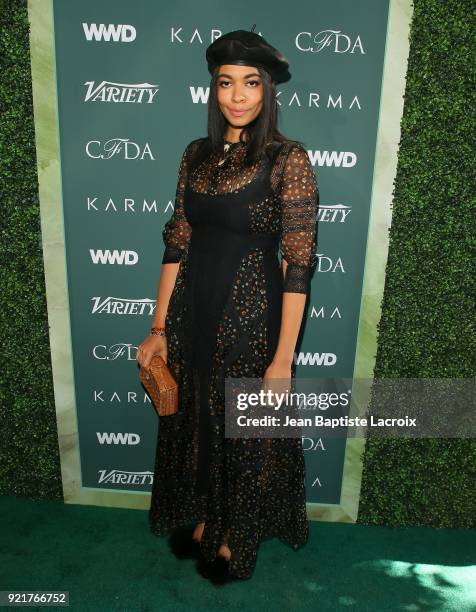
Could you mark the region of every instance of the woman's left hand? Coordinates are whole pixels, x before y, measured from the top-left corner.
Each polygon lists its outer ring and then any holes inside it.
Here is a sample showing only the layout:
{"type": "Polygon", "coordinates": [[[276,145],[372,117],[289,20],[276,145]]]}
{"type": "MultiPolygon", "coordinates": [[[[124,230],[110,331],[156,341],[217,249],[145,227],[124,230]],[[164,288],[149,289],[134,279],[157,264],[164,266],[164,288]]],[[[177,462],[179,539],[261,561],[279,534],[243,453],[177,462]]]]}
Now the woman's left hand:
{"type": "Polygon", "coordinates": [[[291,364],[284,364],[273,362],[272,361],[266,370],[263,379],[263,389],[266,394],[270,390],[272,394],[284,394],[291,390],[291,364]]]}

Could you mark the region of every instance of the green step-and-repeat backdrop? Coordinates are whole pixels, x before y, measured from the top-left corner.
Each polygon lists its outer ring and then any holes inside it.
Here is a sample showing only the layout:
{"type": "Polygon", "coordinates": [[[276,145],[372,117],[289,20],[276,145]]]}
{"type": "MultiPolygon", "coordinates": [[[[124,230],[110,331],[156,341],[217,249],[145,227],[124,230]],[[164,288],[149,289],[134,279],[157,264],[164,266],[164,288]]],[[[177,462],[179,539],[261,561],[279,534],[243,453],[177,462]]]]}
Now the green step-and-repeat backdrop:
{"type": "MultiPolygon", "coordinates": [[[[388,0],[299,0],[281,14],[272,0],[235,2],[211,0],[170,2],[111,0],[41,0],[30,3],[32,62],[45,269],[65,501],[146,508],[151,487],[158,418],[139,380],[135,351],[149,330],[154,311],[163,251],[162,228],[172,213],[180,158],[187,143],[205,134],[210,79],[205,59],[206,46],[223,33],[253,26],[290,61],[292,80],[278,86],[279,126],[284,135],[304,141],[316,175],[320,193],[318,263],[313,280],[304,336],[295,354],[298,377],[353,378],[358,374],[372,376],[376,327],[382,290],[403,93],[409,14],[388,0]]],[[[310,516],[353,521],[358,503],[361,440],[305,438],[304,443],[310,516]]]]}

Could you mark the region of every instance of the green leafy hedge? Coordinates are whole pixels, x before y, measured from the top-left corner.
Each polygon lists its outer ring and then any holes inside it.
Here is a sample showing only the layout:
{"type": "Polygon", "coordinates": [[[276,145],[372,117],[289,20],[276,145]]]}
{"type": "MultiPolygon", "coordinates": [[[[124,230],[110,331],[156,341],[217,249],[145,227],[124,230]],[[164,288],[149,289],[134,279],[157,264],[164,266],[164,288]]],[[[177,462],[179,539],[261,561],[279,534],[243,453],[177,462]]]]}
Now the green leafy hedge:
{"type": "Polygon", "coordinates": [[[41,236],[32,99],[31,72],[29,50],[29,28],[26,2],[22,0],[10,0],[0,5],[0,193],[2,212],[0,219],[1,236],[0,241],[0,327],[2,331],[0,381],[0,493],[39,497],[62,497],[62,490],[50,354],[41,236]]]}
{"type": "MultiPolygon", "coordinates": [[[[394,187],[393,213],[384,293],[374,376],[378,378],[471,378],[475,374],[474,289],[471,249],[474,158],[471,139],[472,125],[469,109],[475,88],[472,70],[470,4],[459,0],[421,0],[415,2],[410,38],[410,48],[397,174],[394,187]]],[[[475,525],[476,513],[474,490],[476,447],[472,439],[419,439],[381,440],[371,439],[366,442],[359,522],[395,525],[424,525],[436,527],[469,527],[475,525]]]]}
{"type": "MultiPolygon", "coordinates": [[[[375,377],[470,377],[474,375],[474,336],[473,330],[474,293],[471,251],[471,222],[473,165],[470,106],[474,89],[471,48],[470,3],[453,0],[422,0],[415,2],[398,169],[395,185],[390,245],[375,372],[375,377]]],[[[48,333],[35,154],[27,7],[25,0],[11,0],[0,4],[0,191],[2,205],[0,258],[2,351],[1,386],[0,493],[52,498],[62,498],[61,479],[48,333]]],[[[363,458],[364,466],[359,522],[393,525],[425,525],[437,527],[474,527],[476,512],[471,484],[475,471],[475,444],[469,440],[382,440],[368,439],[363,458]]]]}

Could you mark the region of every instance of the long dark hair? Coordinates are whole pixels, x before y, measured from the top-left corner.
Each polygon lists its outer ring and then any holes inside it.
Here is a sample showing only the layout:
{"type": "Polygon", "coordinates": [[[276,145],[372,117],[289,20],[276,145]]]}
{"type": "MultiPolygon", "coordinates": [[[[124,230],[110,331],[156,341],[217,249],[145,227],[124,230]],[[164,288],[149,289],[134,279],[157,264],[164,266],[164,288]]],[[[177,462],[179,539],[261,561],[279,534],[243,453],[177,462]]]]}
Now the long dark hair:
{"type": "MultiPolygon", "coordinates": [[[[260,67],[256,67],[260,75],[263,86],[263,101],[261,110],[258,116],[243,128],[240,135],[240,140],[247,143],[245,163],[251,165],[265,153],[271,158],[277,144],[291,141],[280,132],[277,126],[278,118],[278,104],[276,98],[276,89],[269,73],[260,67]]],[[[198,149],[191,164],[194,167],[210,153],[223,153],[223,142],[227,129],[227,121],[219,106],[217,96],[217,83],[220,66],[216,66],[210,84],[208,103],[208,123],[207,128],[208,136],[198,149]]],[[[304,144],[294,140],[292,142],[304,144]]]]}

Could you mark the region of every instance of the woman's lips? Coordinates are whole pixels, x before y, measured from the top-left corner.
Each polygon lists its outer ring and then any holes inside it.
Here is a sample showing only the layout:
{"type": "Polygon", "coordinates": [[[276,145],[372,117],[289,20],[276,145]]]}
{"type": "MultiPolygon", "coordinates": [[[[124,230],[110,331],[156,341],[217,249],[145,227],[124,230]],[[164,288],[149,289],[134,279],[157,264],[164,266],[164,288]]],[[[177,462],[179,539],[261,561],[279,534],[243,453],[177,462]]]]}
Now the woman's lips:
{"type": "Polygon", "coordinates": [[[241,116],[247,112],[246,110],[234,111],[236,110],[230,109],[229,109],[231,114],[234,116],[238,117],[241,116]]]}

